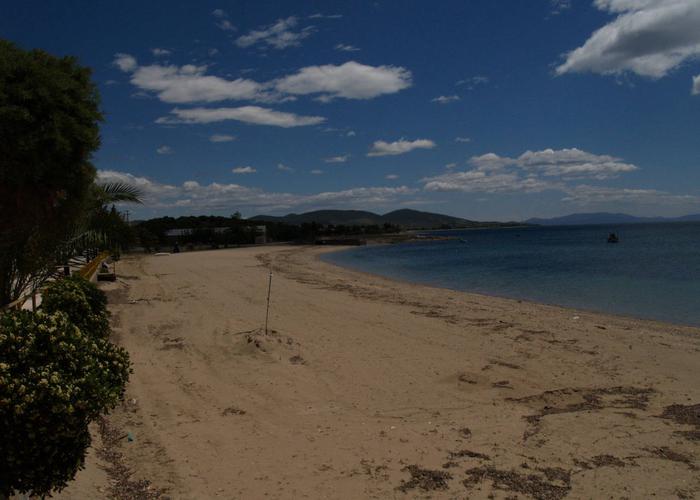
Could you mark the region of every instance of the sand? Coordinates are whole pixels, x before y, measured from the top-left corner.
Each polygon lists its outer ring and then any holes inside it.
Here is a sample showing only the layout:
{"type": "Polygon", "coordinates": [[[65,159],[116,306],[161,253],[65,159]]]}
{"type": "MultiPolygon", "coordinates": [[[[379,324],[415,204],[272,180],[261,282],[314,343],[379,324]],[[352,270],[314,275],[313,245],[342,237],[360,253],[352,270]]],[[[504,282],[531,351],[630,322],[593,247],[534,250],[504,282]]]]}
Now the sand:
{"type": "Polygon", "coordinates": [[[85,469],[59,498],[157,498],[188,499],[225,498],[650,498],[694,498],[700,496],[700,419],[700,397],[700,330],[403,283],[339,268],[318,260],[321,248],[284,246],[183,253],[177,255],[128,257],[118,264],[119,282],[107,285],[116,341],[129,350],[134,367],[125,402],[93,430],[97,439],[85,469]],[[273,268],[269,334],[262,332],[270,262],[273,268]]]}

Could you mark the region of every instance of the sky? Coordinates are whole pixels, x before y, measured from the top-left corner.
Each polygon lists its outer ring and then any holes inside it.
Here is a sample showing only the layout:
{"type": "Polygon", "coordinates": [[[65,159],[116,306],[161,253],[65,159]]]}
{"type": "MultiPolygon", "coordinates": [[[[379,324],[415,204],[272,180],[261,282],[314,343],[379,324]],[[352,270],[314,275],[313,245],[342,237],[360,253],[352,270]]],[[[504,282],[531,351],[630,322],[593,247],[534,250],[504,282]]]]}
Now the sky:
{"type": "Polygon", "coordinates": [[[143,189],[145,205],[129,207],[133,218],[195,214],[286,214],[321,209],[362,209],[381,213],[402,208],[434,211],[477,220],[520,220],[579,212],[608,211],[671,216],[700,212],[700,0],[491,0],[265,1],[223,0],[75,1],[0,0],[0,36],[26,49],[40,48],[58,56],[71,55],[92,69],[106,119],[101,127],[102,145],[93,158],[100,181],[127,181],[143,189]]]}

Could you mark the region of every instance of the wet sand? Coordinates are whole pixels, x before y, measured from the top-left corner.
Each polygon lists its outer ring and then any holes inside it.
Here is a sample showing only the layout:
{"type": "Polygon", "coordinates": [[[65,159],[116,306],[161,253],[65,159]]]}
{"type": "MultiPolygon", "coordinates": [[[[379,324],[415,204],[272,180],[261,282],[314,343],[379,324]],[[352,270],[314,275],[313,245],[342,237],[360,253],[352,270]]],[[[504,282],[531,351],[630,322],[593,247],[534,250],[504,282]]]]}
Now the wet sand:
{"type": "Polygon", "coordinates": [[[133,498],[488,498],[696,498],[700,493],[700,407],[700,354],[700,329],[631,319],[409,284],[335,267],[316,258],[326,249],[306,247],[260,247],[127,258],[117,265],[121,280],[108,286],[116,341],[128,349],[135,367],[124,403],[93,430],[97,439],[85,469],[59,498],[99,498],[131,494],[133,498]],[[273,270],[269,333],[263,331],[269,265],[273,270]]]}

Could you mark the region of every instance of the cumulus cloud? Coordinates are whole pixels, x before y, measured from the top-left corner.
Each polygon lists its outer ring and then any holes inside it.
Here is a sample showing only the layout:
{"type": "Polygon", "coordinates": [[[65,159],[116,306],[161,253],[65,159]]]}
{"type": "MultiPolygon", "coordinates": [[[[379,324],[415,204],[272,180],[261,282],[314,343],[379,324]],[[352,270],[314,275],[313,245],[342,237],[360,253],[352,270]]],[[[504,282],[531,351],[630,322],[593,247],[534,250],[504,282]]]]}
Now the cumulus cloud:
{"type": "Polygon", "coordinates": [[[692,95],[700,95],[700,75],[698,75],[692,78],[692,89],[691,91],[692,95]]]}
{"type": "Polygon", "coordinates": [[[339,19],[343,18],[343,14],[332,14],[328,15],[320,13],[316,13],[309,16],[309,19],[339,19]]]}
{"type": "Polygon", "coordinates": [[[467,137],[457,137],[453,140],[458,143],[467,143],[471,142],[471,138],[467,137]]]}
{"type": "Polygon", "coordinates": [[[347,161],[349,159],[350,155],[339,155],[337,156],[330,157],[324,159],[324,162],[329,163],[343,163],[347,161]]]}
{"type": "Polygon", "coordinates": [[[334,45],[334,49],[339,51],[348,52],[352,52],[359,51],[360,49],[352,45],[339,43],[341,44],[334,45]]]}
{"type": "Polygon", "coordinates": [[[157,57],[166,56],[170,55],[171,51],[166,49],[160,48],[152,48],[151,51],[152,54],[157,57]]]}
{"type": "Polygon", "coordinates": [[[609,155],[597,155],[580,150],[576,148],[558,150],[548,149],[537,151],[527,151],[517,158],[502,157],[492,153],[470,158],[470,164],[482,171],[498,170],[508,166],[515,166],[527,171],[547,177],[558,177],[570,179],[583,178],[588,178],[600,180],[617,177],[621,174],[635,171],[639,168],[620,159],[609,155]]]}
{"type": "Polygon", "coordinates": [[[209,137],[209,141],[215,143],[230,142],[236,140],[236,137],[232,135],[222,134],[215,134],[209,137]]]}
{"type": "Polygon", "coordinates": [[[137,61],[134,57],[128,54],[121,53],[117,53],[113,62],[121,71],[128,72],[133,71],[138,66],[137,61]]]}
{"type": "Polygon", "coordinates": [[[572,0],[550,0],[551,10],[551,15],[558,15],[567,10],[571,8],[572,4],[572,0]]]}
{"type": "Polygon", "coordinates": [[[314,169],[310,171],[311,174],[316,175],[322,175],[324,173],[323,170],[319,169],[314,169]]]}
{"type": "Polygon", "coordinates": [[[294,100],[299,95],[318,94],[317,99],[328,101],[336,98],[367,99],[397,92],[411,85],[411,72],[404,68],[391,66],[370,66],[351,61],[341,65],[310,66],[302,68],[295,73],[279,79],[262,83],[246,78],[228,79],[207,74],[207,66],[189,64],[181,66],[156,64],[141,66],[133,56],[126,54],[116,54],[114,64],[123,71],[130,74],[130,82],[142,91],[153,93],[163,102],[182,104],[186,103],[215,102],[230,100],[249,100],[261,102],[276,102],[294,100]]]}
{"type": "Polygon", "coordinates": [[[399,178],[400,177],[396,174],[389,174],[384,177],[388,180],[395,180],[399,178]]]}
{"type": "Polygon", "coordinates": [[[538,192],[551,189],[565,191],[574,183],[584,179],[603,180],[617,177],[622,174],[635,171],[639,168],[613,156],[592,154],[575,148],[558,150],[548,149],[537,151],[527,151],[516,158],[506,157],[491,153],[469,158],[471,169],[461,172],[451,170],[447,173],[423,179],[426,189],[432,191],[494,192],[538,192]]]}
{"type": "Polygon", "coordinates": [[[131,83],[143,91],[154,92],[162,102],[174,103],[211,102],[226,100],[261,100],[265,98],[263,86],[255,81],[241,78],[230,80],[214,76],[206,75],[206,66],[186,65],[182,66],[166,65],[157,65],[139,66],[135,58],[126,54],[117,54],[114,62],[122,71],[131,73],[130,79],[131,83]]]}
{"type": "Polygon", "coordinates": [[[212,11],[212,15],[217,19],[216,24],[217,27],[225,31],[237,31],[237,29],[228,19],[228,14],[224,10],[220,9],[216,9],[212,11]]]}
{"type": "Polygon", "coordinates": [[[411,86],[411,72],[404,68],[392,66],[370,66],[350,61],[340,65],[333,65],[311,66],[303,68],[296,73],[277,80],[274,87],[280,92],[293,95],[321,94],[325,98],[369,99],[386,94],[392,94],[411,86]]]}
{"type": "Polygon", "coordinates": [[[275,126],[286,128],[302,126],[315,125],[324,122],[325,118],[318,116],[303,116],[256,106],[244,106],[240,107],[210,108],[192,108],[184,109],[176,108],[170,111],[170,115],[158,118],[155,123],[164,124],[202,124],[233,120],[251,124],[275,126]]]}
{"type": "Polygon", "coordinates": [[[447,104],[452,102],[459,101],[461,98],[457,95],[452,95],[444,96],[446,95],[441,95],[437,97],[436,97],[431,100],[431,102],[435,102],[441,104],[447,104]]]}
{"type": "Polygon", "coordinates": [[[282,163],[280,163],[277,165],[277,169],[281,171],[290,172],[294,172],[294,169],[282,163]]]}
{"type": "Polygon", "coordinates": [[[614,19],[593,33],[582,46],[568,53],[564,62],[555,69],[558,75],[574,72],[589,72],[603,74],[617,74],[629,72],[652,78],[661,78],[685,61],[700,56],[700,2],[696,0],[595,0],[594,5],[599,9],[618,16],[614,19]]]}
{"type": "Polygon", "coordinates": [[[423,178],[424,188],[429,191],[486,192],[490,193],[511,192],[521,191],[526,192],[539,192],[549,189],[553,189],[555,185],[532,176],[524,177],[515,172],[490,172],[474,169],[463,172],[451,172],[433,177],[423,178]]]}
{"type": "Polygon", "coordinates": [[[241,167],[236,167],[232,169],[232,173],[237,174],[247,174],[256,173],[257,171],[256,169],[250,166],[239,166],[241,167]]]}
{"type": "Polygon", "coordinates": [[[98,182],[122,182],[138,186],[145,194],[145,205],[150,208],[168,210],[179,207],[194,211],[206,212],[244,208],[260,210],[285,210],[300,207],[305,209],[339,207],[363,207],[395,204],[406,196],[414,194],[418,191],[405,186],[389,187],[360,187],[339,191],[322,192],[313,194],[296,194],[280,192],[270,192],[237,184],[225,184],[219,183],[201,184],[196,181],[187,181],[179,185],[165,184],[128,173],[101,169],[98,173],[98,182]]]}
{"type": "Polygon", "coordinates": [[[401,139],[394,142],[388,142],[380,140],[374,142],[371,149],[366,155],[370,157],[397,155],[404,154],[416,149],[432,149],[436,147],[436,145],[432,140],[424,139],[418,139],[411,141],[401,139]]]}
{"type": "Polygon", "coordinates": [[[455,85],[458,86],[466,86],[467,90],[472,90],[480,85],[485,85],[489,83],[490,79],[486,76],[480,75],[470,77],[457,81],[455,85]]]}
{"type": "Polygon", "coordinates": [[[166,145],[162,145],[156,149],[156,152],[161,155],[171,154],[172,152],[172,148],[166,145]]]}
{"type": "Polygon", "coordinates": [[[313,31],[313,27],[307,27],[297,31],[294,30],[298,24],[298,17],[292,16],[287,18],[278,20],[273,24],[251,31],[247,34],[239,37],[236,41],[236,45],[242,48],[246,48],[258,44],[262,44],[277,49],[284,49],[290,47],[295,47],[301,45],[301,41],[311,35],[313,31]]]}

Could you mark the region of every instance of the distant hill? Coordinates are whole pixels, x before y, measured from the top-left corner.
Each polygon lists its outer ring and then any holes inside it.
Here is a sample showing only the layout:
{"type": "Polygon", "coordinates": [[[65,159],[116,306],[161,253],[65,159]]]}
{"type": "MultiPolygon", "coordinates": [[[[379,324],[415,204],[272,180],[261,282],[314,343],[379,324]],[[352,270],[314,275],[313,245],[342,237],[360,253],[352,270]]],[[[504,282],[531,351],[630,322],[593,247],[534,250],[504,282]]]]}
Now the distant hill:
{"type": "Polygon", "coordinates": [[[366,211],[350,210],[321,210],[297,214],[289,214],[285,216],[256,215],[248,220],[260,221],[279,222],[296,225],[314,222],[325,225],[382,225],[386,223],[401,226],[405,228],[424,229],[433,229],[446,227],[457,228],[510,225],[496,222],[479,222],[441,214],[420,211],[409,209],[401,209],[381,215],[366,211]]]}
{"type": "Polygon", "coordinates": [[[549,225],[583,225],[606,224],[625,224],[642,223],[665,222],[683,222],[700,221],[700,214],[693,214],[680,217],[639,217],[621,213],[614,213],[598,212],[596,213],[578,213],[560,217],[548,218],[532,218],[525,221],[526,224],[549,225]]]}

